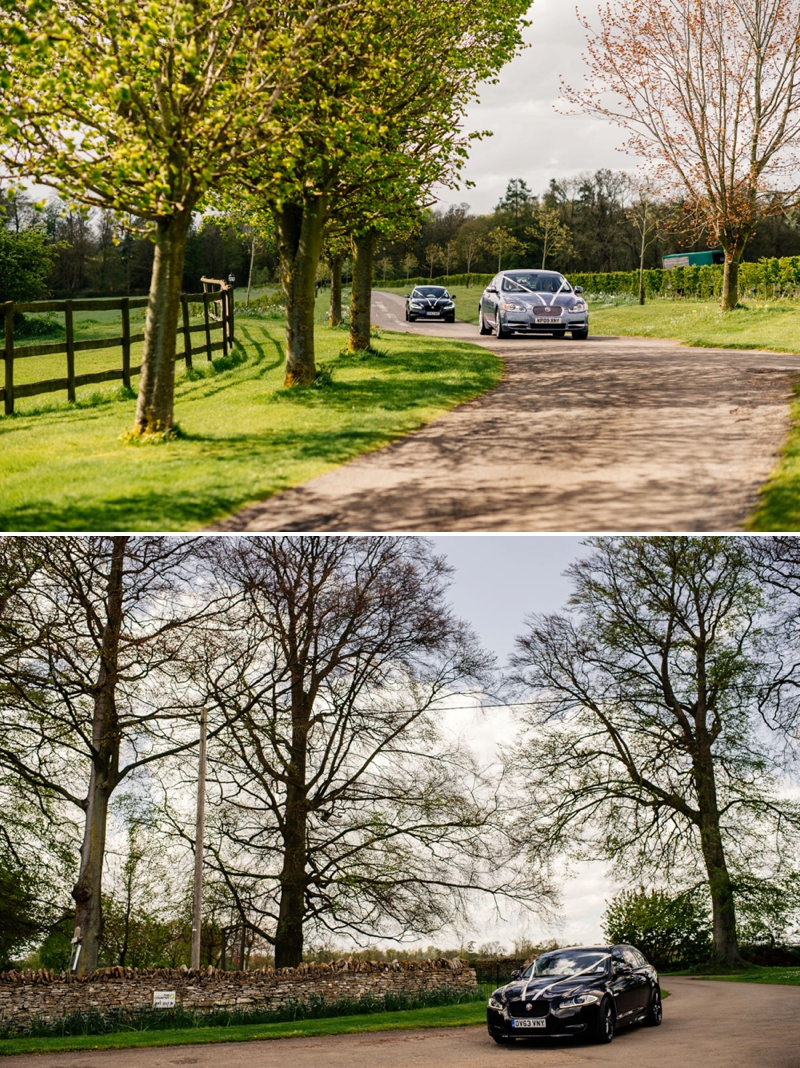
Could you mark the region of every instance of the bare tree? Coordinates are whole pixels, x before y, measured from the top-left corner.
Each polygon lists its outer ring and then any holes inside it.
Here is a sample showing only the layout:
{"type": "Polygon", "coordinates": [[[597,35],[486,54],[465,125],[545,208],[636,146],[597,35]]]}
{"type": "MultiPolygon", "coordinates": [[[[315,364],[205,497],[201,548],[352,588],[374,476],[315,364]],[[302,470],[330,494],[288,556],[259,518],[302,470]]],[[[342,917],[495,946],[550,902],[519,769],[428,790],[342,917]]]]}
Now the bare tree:
{"type": "Polygon", "coordinates": [[[726,252],[721,308],[729,311],[738,303],[738,271],[742,255],[761,218],[781,213],[798,202],[798,149],[800,145],[800,0],[639,0],[634,6],[621,0],[609,0],[601,8],[597,30],[586,17],[582,19],[588,37],[588,86],[564,88],[566,99],[584,111],[609,117],[629,133],[627,150],[653,161],[665,190],[686,201],[688,222],[697,233],[708,233],[726,252]]]}
{"type": "MultiPolygon", "coordinates": [[[[444,598],[449,570],[424,541],[409,538],[261,537],[216,545],[215,572],[227,586],[234,604],[219,643],[206,649],[205,698],[232,725],[209,748],[209,851],[251,928],[275,947],[276,967],[300,964],[307,929],[370,937],[434,931],[464,909],[469,895],[479,890],[511,891],[510,878],[499,873],[492,836],[486,832],[497,811],[496,791],[456,743],[447,740],[440,726],[454,695],[484,675],[489,663],[464,625],[454,618],[444,598]]],[[[529,903],[547,898],[541,882],[531,879],[529,903]]]]}
{"type": "Polygon", "coordinates": [[[695,883],[703,870],[712,905],[714,949],[720,962],[739,961],[735,890],[770,862],[793,853],[793,841],[800,826],[800,806],[780,796],[781,747],[766,729],[768,707],[774,707],[774,679],[787,671],[771,654],[765,588],[755,579],[749,547],[743,539],[651,537],[593,540],[594,553],[569,568],[574,584],[570,615],[533,617],[515,659],[518,679],[534,691],[527,745],[512,754],[542,812],[535,833],[542,842],[562,842],[614,860],[615,872],[655,872],[675,883],[695,883]]]}
{"type": "Polygon", "coordinates": [[[77,969],[81,975],[96,968],[102,926],[101,891],[109,802],[121,782],[138,770],[197,745],[198,710],[184,684],[194,638],[212,603],[205,596],[192,540],[120,536],[5,538],[0,551],[0,690],[0,769],[17,780],[20,789],[79,812],[84,824],[79,873],[74,889],[76,937],[80,947],[77,969]]]}
{"type": "Polygon", "coordinates": [[[634,197],[634,201],[625,214],[633,226],[638,238],[639,268],[639,304],[643,307],[646,301],[644,278],[644,266],[647,250],[657,240],[659,233],[659,219],[657,203],[650,180],[631,180],[630,184],[634,197]]]}

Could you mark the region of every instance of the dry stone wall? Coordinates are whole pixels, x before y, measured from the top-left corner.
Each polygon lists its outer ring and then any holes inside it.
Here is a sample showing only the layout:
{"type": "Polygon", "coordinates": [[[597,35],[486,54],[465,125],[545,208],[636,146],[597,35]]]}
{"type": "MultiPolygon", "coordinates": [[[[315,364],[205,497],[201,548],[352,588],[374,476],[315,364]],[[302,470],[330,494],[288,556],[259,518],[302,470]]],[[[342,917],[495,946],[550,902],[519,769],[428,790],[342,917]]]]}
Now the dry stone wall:
{"type": "Polygon", "coordinates": [[[378,962],[343,960],[327,964],[304,964],[295,969],[222,972],[210,967],[199,969],[139,969],[118,967],[96,971],[84,977],[44,971],[0,973],[0,1026],[5,1032],[22,1033],[31,1020],[49,1021],[76,1012],[136,1012],[152,1008],[154,992],[174,991],[176,1006],[199,1015],[221,1010],[250,1011],[274,1011],[292,1003],[305,1003],[321,997],[327,1002],[346,998],[355,1000],[369,995],[378,998],[400,994],[412,996],[429,991],[448,989],[464,993],[476,990],[476,972],[463,961],[457,958],[419,961],[378,962]]]}

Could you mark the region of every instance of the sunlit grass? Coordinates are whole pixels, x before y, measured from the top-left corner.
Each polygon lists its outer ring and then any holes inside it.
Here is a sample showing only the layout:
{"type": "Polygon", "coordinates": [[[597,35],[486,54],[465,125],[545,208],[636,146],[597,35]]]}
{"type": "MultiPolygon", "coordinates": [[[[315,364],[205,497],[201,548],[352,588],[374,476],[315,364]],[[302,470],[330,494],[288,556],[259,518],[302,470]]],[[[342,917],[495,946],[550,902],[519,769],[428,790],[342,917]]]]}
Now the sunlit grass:
{"type": "Polygon", "coordinates": [[[314,477],[414,430],[447,410],[490,389],[500,377],[500,360],[474,345],[403,335],[385,335],[379,343],[386,356],[356,359],[341,355],[347,332],[319,326],[317,361],[330,372],[325,388],[283,389],[284,347],[282,322],[238,317],[236,350],[227,361],[197,359],[194,371],[178,368],[175,411],[182,436],[166,445],[138,446],[121,442],[120,433],[133,422],[136,396],[113,385],[80,389],[77,404],[69,404],[62,393],[20,401],[17,415],[0,418],[0,527],[4,530],[186,530],[202,527],[246,505],[314,477]]]}

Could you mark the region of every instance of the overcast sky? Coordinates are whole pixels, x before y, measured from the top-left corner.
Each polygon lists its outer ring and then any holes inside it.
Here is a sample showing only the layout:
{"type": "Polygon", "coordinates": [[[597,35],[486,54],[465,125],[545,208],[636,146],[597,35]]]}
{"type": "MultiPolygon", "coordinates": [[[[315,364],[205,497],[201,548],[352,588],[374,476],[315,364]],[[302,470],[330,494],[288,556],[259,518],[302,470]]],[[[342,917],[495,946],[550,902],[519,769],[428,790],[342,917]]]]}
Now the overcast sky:
{"type": "MultiPolygon", "coordinates": [[[[494,652],[503,664],[514,649],[514,638],[524,630],[524,618],[531,613],[556,612],[563,608],[570,592],[570,582],[562,573],[585,550],[579,536],[525,535],[490,535],[440,536],[432,539],[437,551],[446,556],[455,569],[450,599],[460,616],[470,622],[485,646],[494,652]]],[[[615,892],[602,864],[584,864],[576,867],[576,875],[562,882],[563,912],[560,921],[548,924],[510,910],[503,921],[497,921],[489,909],[479,910],[473,924],[456,933],[466,941],[474,939],[477,944],[498,940],[511,950],[513,941],[523,935],[537,940],[555,937],[563,944],[589,943],[601,939],[600,920],[606,901],[615,892]]],[[[460,725],[481,758],[491,762],[498,743],[513,744],[514,721],[510,713],[498,710],[478,715],[462,712],[460,725]]],[[[498,842],[498,862],[502,862],[502,844],[498,842]]],[[[447,939],[442,935],[437,941],[440,946],[447,939]]]]}
{"type": "MultiPolygon", "coordinates": [[[[482,89],[480,102],[469,110],[466,128],[472,131],[491,130],[494,136],[475,143],[463,177],[476,183],[473,189],[441,191],[440,205],[445,208],[452,203],[468,202],[474,214],[492,212],[511,178],[523,178],[536,194],[545,191],[551,178],[561,178],[601,168],[635,170],[637,160],[616,150],[625,140],[620,130],[602,119],[560,114],[554,108],[560,94],[559,75],[572,85],[581,85],[585,39],[572,0],[535,0],[528,14],[533,23],[524,34],[529,47],[500,73],[499,83],[482,89]]],[[[582,13],[597,12],[598,0],[577,0],[582,13]]]]}

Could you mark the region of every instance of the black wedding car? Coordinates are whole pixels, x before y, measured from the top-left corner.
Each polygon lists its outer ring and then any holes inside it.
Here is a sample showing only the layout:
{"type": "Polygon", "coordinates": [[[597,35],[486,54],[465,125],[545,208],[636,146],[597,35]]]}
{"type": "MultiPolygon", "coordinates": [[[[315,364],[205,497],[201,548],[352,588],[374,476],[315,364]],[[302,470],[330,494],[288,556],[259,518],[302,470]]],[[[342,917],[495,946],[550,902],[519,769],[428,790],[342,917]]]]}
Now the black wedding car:
{"type": "Polygon", "coordinates": [[[487,1013],[489,1035],[499,1044],[511,1043],[517,1039],[539,1036],[558,1037],[581,1036],[602,1043],[612,1042],[616,1028],[638,1023],[657,1027],[662,1021],[662,1004],[657,972],[634,947],[627,945],[583,947],[557,950],[543,954],[524,970],[516,973],[512,982],[494,992],[489,999],[487,1013]]]}
{"type": "Polygon", "coordinates": [[[442,319],[446,322],[455,322],[455,306],[454,299],[445,287],[433,285],[419,285],[414,287],[412,293],[406,296],[406,321],[414,322],[418,319],[442,319]]]}

